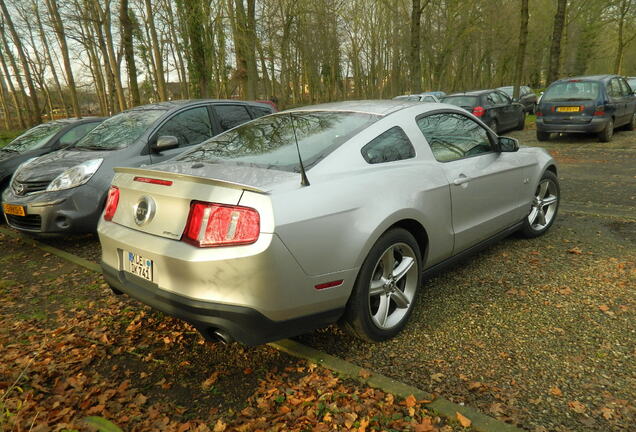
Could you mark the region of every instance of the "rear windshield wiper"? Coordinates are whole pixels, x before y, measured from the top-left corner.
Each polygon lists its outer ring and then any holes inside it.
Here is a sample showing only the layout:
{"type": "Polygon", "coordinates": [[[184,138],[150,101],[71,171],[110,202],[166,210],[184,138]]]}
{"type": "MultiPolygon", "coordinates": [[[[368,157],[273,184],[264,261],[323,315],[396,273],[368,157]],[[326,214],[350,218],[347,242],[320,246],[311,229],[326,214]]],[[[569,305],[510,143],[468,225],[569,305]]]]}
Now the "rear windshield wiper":
{"type": "Polygon", "coordinates": [[[19,150],[8,148],[0,148],[0,151],[7,152],[15,153],[19,153],[19,150]]]}

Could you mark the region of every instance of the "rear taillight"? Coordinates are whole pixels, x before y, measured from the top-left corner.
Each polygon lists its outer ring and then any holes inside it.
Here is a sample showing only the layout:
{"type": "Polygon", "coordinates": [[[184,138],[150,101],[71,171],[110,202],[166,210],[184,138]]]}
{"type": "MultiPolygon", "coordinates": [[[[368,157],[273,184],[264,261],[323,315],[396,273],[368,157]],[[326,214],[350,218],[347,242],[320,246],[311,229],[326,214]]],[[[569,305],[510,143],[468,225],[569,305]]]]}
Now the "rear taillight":
{"type": "Polygon", "coordinates": [[[486,112],[485,108],[481,106],[478,106],[473,108],[472,113],[477,117],[482,117],[485,113],[486,112]]]}
{"type": "Polygon", "coordinates": [[[255,209],[246,207],[194,201],[191,205],[189,216],[182,239],[198,247],[210,247],[242,245],[254,243],[258,239],[260,231],[260,215],[255,209]]]}
{"type": "Polygon", "coordinates": [[[595,106],[594,116],[601,116],[605,115],[605,105],[595,106]]]}
{"type": "Polygon", "coordinates": [[[535,110],[535,113],[536,117],[542,117],[543,115],[543,113],[541,111],[537,110],[535,110]]]}
{"type": "Polygon", "coordinates": [[[108,192],[106,203],[103,216],[106,221],[111,221],[113,218],[116,212],[119,200],[119,192],[120,194],[119,188],[115,186],[111,186],[108,192]]]}

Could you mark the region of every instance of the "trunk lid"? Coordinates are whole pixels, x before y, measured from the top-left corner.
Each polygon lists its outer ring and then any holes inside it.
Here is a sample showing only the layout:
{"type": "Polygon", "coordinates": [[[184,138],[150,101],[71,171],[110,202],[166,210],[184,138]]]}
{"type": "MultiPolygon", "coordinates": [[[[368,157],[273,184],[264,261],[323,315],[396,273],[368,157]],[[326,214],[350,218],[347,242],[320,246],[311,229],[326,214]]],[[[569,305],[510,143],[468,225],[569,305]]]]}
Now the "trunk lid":
{"type": "MultiPolygon", "coordinates": [[[[159,236],[176,240],[180,239],[186,226],[192,202],[196,201],[232,205],[239,205],[242,197],[246,192],[266,196],[268,191],[262,185],[276,183],[275,179],[281,177],[278,171],[262,170],[270,173],[269,177],[263,172],[253,172],[250,179],[249,172],[255,168],[220,166],[226,169],[216,169],[217,173],[216,178],[210,176],[207,169],[190,168],[194,164],[190,162],[186,164],[172,163],[169,171],[153,169],[135,168],[115,168],[115,176],[112,184],[120,189],[119,202],[112,222],[140,231],[159,236]],[[140,221],[139,207],[141,201],[151,215],[147,221],[140,221]],[[149,181],[159,180],[156,184],[149,181]],[[247,181],[252,184],[241,183],[247,181]]],[[[273,226],[269,226],[272,214],[270,200],[266,198],[257,210],[261,216],[261,232],[272,232],[273,226]]],[[[295,179],[299,178],[297,173],[282,173],[291,175],[295,179]]],[[[290,177],[285,175],[281,178],[286,179],[290,177]]]]}

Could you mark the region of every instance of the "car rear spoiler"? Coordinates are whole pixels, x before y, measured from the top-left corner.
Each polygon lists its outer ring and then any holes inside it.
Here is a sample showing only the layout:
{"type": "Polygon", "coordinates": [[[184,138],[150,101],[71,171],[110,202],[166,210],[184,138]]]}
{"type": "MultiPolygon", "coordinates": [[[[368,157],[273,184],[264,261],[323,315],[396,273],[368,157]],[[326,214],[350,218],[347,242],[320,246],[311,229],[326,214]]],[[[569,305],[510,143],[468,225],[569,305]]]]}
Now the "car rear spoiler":
{"type": "Polygon", "coordinates": [[[268,192],[263,189],[252,186],[224,180],[171,172],[170,171],[156,170],[144,168],[118,167],[114,168],[115,173],[120,173],[133,174],[141,176],[150,176],[162,179],[182,180],[192,182],[204,184],[251,191],[264,194],[268,192]]]}

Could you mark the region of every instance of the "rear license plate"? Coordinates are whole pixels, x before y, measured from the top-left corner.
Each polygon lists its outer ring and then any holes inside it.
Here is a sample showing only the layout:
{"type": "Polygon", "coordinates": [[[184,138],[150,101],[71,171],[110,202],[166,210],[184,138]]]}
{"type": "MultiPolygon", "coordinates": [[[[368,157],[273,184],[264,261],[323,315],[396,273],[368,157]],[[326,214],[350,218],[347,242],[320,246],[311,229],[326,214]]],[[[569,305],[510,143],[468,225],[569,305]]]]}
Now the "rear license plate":
{"type": "Polygon", "coordinates": [[[131,252],[127,252],[127,259],[125,263],[125,270],[132,274],[152,282],[153,278],[153,261],[131,252]]]}
{"type": "Polygon", "coordinates": [[[576,106],[574,107],[557,107],[556,110],[558,112],[578,112],[580,111],[580,107],[576,106]]]}
{"type": "Polygon", "coordinates": [[[3,204],[3,212],[6,214],[18,216],[26,216],[26,212],[24,206],[8,204],[4,203],[6,204],[3,204]]]}

